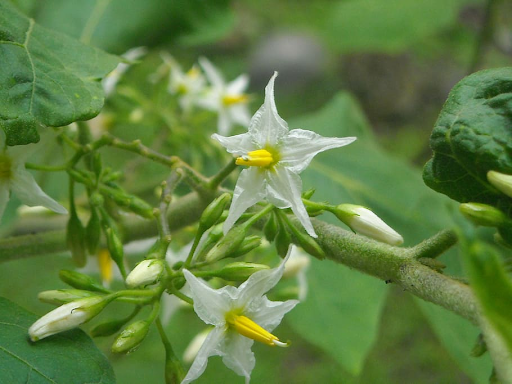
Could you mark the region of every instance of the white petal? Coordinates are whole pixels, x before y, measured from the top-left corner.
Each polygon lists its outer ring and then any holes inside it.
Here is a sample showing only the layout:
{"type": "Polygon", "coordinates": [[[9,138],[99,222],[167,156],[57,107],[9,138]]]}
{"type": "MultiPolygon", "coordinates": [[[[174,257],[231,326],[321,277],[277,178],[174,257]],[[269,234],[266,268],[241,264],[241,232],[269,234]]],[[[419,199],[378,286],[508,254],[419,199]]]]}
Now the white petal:
{"type": "Polygon", "coordinates": [[[1,181],[0,182],[0,222],[6,207],[9,200],[9,184],[5,182],[1,181]]]}
{"type": "Polygon", "coordinates": [[[274,302],[269,300],[265,297],[262,297],[257,310],[253,312],[247,312],[246,316],[252,319],[256,323],[268,331],[271,332],[280,324],[284,315],[294,308],[299,302],[298,300],[288,300],[285,302],[274,302]]]}
{"type": "Polygon", "coordinates": [[[238,103],[240,104],[235,104],[229,108],[228,112],[232,121],[245,127],[247,127],[250,121],[250,116],[247,104],[243,103],[238,103]]]}
{"type": "Polygon", "coordinates": [[[213,139],[218,141],[221,145],[225,147],[228,152],[233,154],[237,156],[242,156],[253,150],[258,149],[252,141],[251,136],[247,133],[237,135],[228,137],[227,137],[216,134],[211,135],[213,139]]]}
{"type": "Polygon", "coordinates": [[[232,120],[231,120],[229,115],[225,109],[221,108],[218,112],[218,116],[217,131],[222,135],[228,135],[231,130],[232,124],[232,120]]]}
{"type": "Polygon", "coordinates": [[[217,327],[211,331],[202,345],[193,363],[184,379],[180,384],[187,384],[195,380],[205,371],[207,364],[208,359],[210,356],[219,355],[223,356],[224,352],[220,349],[221,347],[220,345],[225,336],[225,330],[217,327]]]}
{"type": "Polygon", "coordinates": [[[19,166],[17,169],[13,171],[13,176],[11,180],[11,189],[24,204],[31,206],[44,206],[52,210],[57,213],[66,214],[68,213],[66,209],[44,193],[35,181],[33,177],[29,172],[19,166]]]}
{"type": "Polygon", "coordinates": [[[251,373],[255,365],[255,358],[251,348],[254,342],[253,340],[240,335],[234,332],[229,332],[223,341],[224,347],[222,348],[225,353],[223,357],[223,363],[229,368],[239,375],[245,377],[245,382],[249,383],[251,373]]]}
{"type": "Polygon", "coordinates": [[[249,82],[249,76],[245,74],[242,74],[235,79],[226,86],[226,93],[229,95],[239,95],[244,93],[248,86],[249,82]]]}
{"type": "Polygon", "coordinates": [[[251,277],[238,287],[239,295],[233,307],[245,307],[250,311],[254,312],[258,309],[250,305],[253,300],[258,300],[267,292],[277,284],[283,275],[285,264],[289,257],[291,249],[291,246],[287,255],[277,268],[270,269],[259,271],[250,276],[251,277]]]}
{"type": "Polygon", "coordinates": [[[201,57],[200,59],[199,57],[199,62],[205,73],[207,77],[210,82],[214,87],[223,88],[225,87],[225,82],[222,75],[221,74],[207,58],[201,57]]]}
{"type": "Polygon", "coordinates": [[[276,166],[273,172],[266,172],[266,176],[268,184],[267,193],[267,199],[279,208],[286,208],[290,207],[310,236],[317,237],[312,225],[311,221],[302,201],[301,195],[302,187],[302,182],[299,175],[290,171],[283,167],[276,166]]]}
{"type": "Polygon", "coordinates": [[[250,207],[265,198],[265,188],[266,190],[265,173],[255,167],[251,167],[242,171],[237,181],[233,195],[232,201],[227,218],[222,229],[226,234],[243,213],[250,207]]]}
{"type": "Polygon", "coordinates": [[[264,103],[251,119],[248,130],[258,144],[263,148],[266,144],[273,146],[277,144],[280,139],[288,133],[288,125],[278,114],[274,99],[274,82],[278,72],[275,72],[265,89],[265,99],[264,103]]]}
{"type": "Polygon", "coordinates": [[[217,326],[225,324],[225,313],[230,310],[230,305],[233,299],[232,295],[235,288],[227,286],[221,289],[216,290],[212,288],[202,280],[197,278],[187,270],[183,270],[184,275],[190,287],[192,297],[194,301],[194,309],[196,313],[205,323],[217,326]]]}
{"type": "Polygon", "coordinates": [[[298,129],[293,129],[287,136],[283,138],[280,144],[282,158],[280,164],[296,173],[302,172],[309,164],[315,155],[323,151],[347,145],[356,140],[356,137],[335,138],[327,137],[323,137],[311,131],[298,129]]]}

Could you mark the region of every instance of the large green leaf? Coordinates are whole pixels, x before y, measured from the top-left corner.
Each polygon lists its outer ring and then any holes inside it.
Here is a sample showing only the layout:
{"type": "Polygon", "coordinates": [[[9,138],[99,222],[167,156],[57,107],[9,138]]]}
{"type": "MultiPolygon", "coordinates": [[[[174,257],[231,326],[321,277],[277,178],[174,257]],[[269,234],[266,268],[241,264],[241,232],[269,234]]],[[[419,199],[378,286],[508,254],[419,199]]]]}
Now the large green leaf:
{"type": "Polygon", "coordinates": [[[38,8],[34,16],[38,22],[47,27],[70,35],[76,38],[112,52],[121,53],[135,46],[153,46],[168,40],[185,39],[189,44],[198,43],[204,44],[213,42],[222,37],[232,29],[234,20],[232,11],[228,7],[229,1],[225,0],[210,2],[199,0],[175,0],[171,1],[151,0],[97,0],[93,1],[71,0],[45,0],[38,8]]]}
{"type": "Polygon", "coordinates": [[[40,139],[36,128],[41,125],[50,126],[62,126],[78,120],[87,120],[98,114],[103,104],[103,92],[100,82],[101,78],[114,69],[118,61],[116,57],[81,43],[66,36],[41,27],[17,11],[15,7],[5,0],[0,0],[0,59],[2,64],[0,68],[0,127],[6,132],[8,145],[18,145],[36,142],[40,139]]]}
{"type": "Polygon", "coordinates": [[[471,286],[480,305],[482,312],[482,327],[488,348],[495,364],[498,375],[503,382],[512,382],[512,282],[505,270],[496,250],[492,247],[483,243],[475,243],[466,249],[464,260],[470,280],[471,286]]]}
{"type": "Polygon", "coordinates": [[[480,71],[465,78],[453,88],[438,118],[433,131],[430,144],[434,152],[433,158],[426,164],[423,176],[426,184],[433,189],[460,202],[479,202],[493,205],[511,213],[512,207],[512,199],[499,192],[488,183],[486,175],[490,169],[505,173],[512,173],[512,67],[480,71]]]}
{"type": "Polygon", "coordinates": [[[395,52],[404,49],[421,39],[440,32],[455,23],[462,4],[476,1],[460,0],[355,0],[351,1],[338,1],[330,11],[326,24],[323,31],[333,48],[344,52],[373,51],[395,52]]]}
{"type": "Polygon", "coordinates": [[[33,322],[37,320],[37,316],[27,311],[8,300],[0,297],[0,382],[12,384],[24,383],[45,384],[79,384],[88,383],[100,384],[115,383],[115,378],[111,367],[105,357],[94,345],[91,339],[79,330],[68,331],[40,341],[36,343],[31,343],[28,338],[28,329],[33,322]]]}
{"type": "MultiPolygon", "coordinates": [[[[328,151],[319,155],[302,175],[304,189],[316,186],[318,190],[314,197],[318,200],[327,200],[334,204],[343,202],[360,204],[370,207],[404,237],[406,245],[413,245],[441,230],[453,225],[452,216],[453,206],[447,198],[424,187],[419,170],[407,165],[380,149],[370,132],[368,125],[357,103],[347,94],[341,93],[319,112],[290,122],[290,128],[312,129],[325,136],[357,136],[358,140],[349,146],[328,151]]],[[[294,311],[302,311],[303,318],[290,316],[292,326],[304,330],[307,317],[310,321],[309,328],[327,328],[326,324],[331,324],[329,338],[319,336],[314,332],[304,333],[305,338],[329,352],[346,369],[353,372],[359,367],[374,342],[386,286],[381,282],[373,280],[354,272],[346,272],[327,263],[314,263],[311,273],[311,294],[315,298],[304,303],[294,311]],[[350,346],[346,351],[356,350],[355,355],[344,360],[334,353],[335,348],[332,344],[350,346]],[[330,297],[337,313],[333,315],[332,308],[320,297],[330,297]],[[354,335],[365,335],[362,343],[354,344],[352,337],[354,335]],[[353,285],[359,289],[342,288],[342,284],[353,285]],[[347,316],[354,320],[349,322],[344,320],[347,316]],[[324,304],[320,307],[316,305],[318,301],[324,304]],[[309,311],[316,316],[307,316],[309,311]]],[[[470,344],[477,338],[478,330],[466,321],[440,308],[430,309],[433,305],[418,300],[438,337],[466,373],[478,382],[489,375],[491,367],[488,359],[475,360],[469,356],[470,344]],[[459,343],[454,347],[454,340],[463,340],[463,344],[459,343]]],[[[451,252],[448,257],[444,256],[440,259],[449,266],[450,273],[461,273],[458,261],[451,252]]],[[[333,216],[325,216],[321,219],[333,221],[333,216]]]]}

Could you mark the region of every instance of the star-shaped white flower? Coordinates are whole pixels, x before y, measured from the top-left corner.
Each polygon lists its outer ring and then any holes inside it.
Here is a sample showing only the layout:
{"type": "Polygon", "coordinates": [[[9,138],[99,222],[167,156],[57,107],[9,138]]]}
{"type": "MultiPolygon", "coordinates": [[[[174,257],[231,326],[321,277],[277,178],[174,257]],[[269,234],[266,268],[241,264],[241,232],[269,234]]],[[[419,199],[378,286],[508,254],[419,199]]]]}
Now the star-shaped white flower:
{"type": "Polygon", "coordinates": [[[281,321],[284,315],[292,309],[299,302],[295,300],[289,300],[285,302],[273,302],[268,300],[264,294],[277,284],[284,272],[285,258],[277,268],[256,272],[245,282],[239,287],[227,286],[216,290],[209,287],[207,283],[197,278],[190,271],[184,270],[185,277],[190,287],[191,295],[194,300],[194,309],[198,316],[206,323],[215,327],[207,336],[182,384],[186,384],[198,378],[206,368],[208,357],[216,355],[221,356],[225,365],[239,375],[245,377],[246,384],[249,383],[251,373],[255,365],[255,358],[251,348],[255,339],[270,346],[287,346],[288,344],[280,342],[278,338],[270,333],[281,321]]]}
{"type": "Polygon", "coordinates": [[[241,215],[250,207],[260,201],[265,199],[280,209],[291,208],[306,230],[311,236],[317,237],[301,198],[302,182],[299,175],[309,164],[315,155],[326,150],[343,146],[355,141],[356,137],[335,138],[323,137],[311,131],[299,129],[289,131],[287,123],[279,116],[274,99],[274,82],[278,72],[275,72],[265,89],[265,99],[264,103],[251,119],[248,129],[248,133],[227,137],[215,134],[211,137],[218,141],[231,153],[238,157],[237,164],[250,166],[241,172],[234,191],[232,203],[224,227],[225,233],[230,229],[241,215]]]}
{"type": "Polygon", "coordinates": [[[135,61],[147,53],[147,49],[144,47],[136,47],[129,50],[120,56],[129,61],[127,62],[122,62],[111,72],[103,79],[102,84],[106,97],[111,94],[124,74],[129,68],[131,64],[129,62],[133,62],[135,61]]]}
{"type": "Polygon", "coordinates": [[[198,101],[199,105],[207,109],[218,112],[218,132],[224,136],[229,133],[234,123],[247,126],[250,120],[250,115],[248,107],[248,96],[244,93],[247,88],[249,81],[247,74],[242,74],[230,83],[226,83],[222,75],[213,65],[210,61],[205,58],[200,58],[199,62],[205,72],[206,76],[211,84],[211,89],[207,92],[205,96],[198,101]]]}
{"type": "Polygon", "coordinates": [[[5,132],[0,128],[0,221],[10,197],[10,193],[14,193],[21,202],[29,206],[43,206],[57,213],[67,214],[67,210],[62,206],[43,192],[36,182],[33,177],[25,168],[25,160],[33,153],[36,146],[32,144],[8,147],[5,144],[5,132]]]}

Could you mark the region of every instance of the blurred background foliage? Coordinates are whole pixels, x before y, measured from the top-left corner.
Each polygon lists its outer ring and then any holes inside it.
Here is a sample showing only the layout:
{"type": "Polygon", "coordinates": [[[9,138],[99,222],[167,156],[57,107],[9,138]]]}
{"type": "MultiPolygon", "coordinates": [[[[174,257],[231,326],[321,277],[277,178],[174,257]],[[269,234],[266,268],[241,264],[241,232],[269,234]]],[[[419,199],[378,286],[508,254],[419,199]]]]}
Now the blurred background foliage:
{"type": "MultiPolygon", "coordinates": [[[[147,79],[161,65],[160,51],[168,51],[187,69],[202,56],[208,57],[231,80],[241,73],[250,74],[251,109],[254,113],[263,100],[263,88],[274,70],[281,72],[276,84],[276,101],[280,114],[292,128],[310,129],[327,136],[358,136],[358,141],[342,150],[321,154],[303,176],[304,188],[317,187],[314,198],[334,203],[349,202],[369,206],[405,237],[405,246],[413,245],[444,228],[463,225],[454,202],[428,189],[421,180],[421,167],[430,156],[428,137],[449,91],[461,78],[476,69],[510,65],[512,56],[512,2],[503,0],[230,0],[144,0],[12,0],[21,10],[41,24],[118,55],[135,46],[147,46],[148,54],[128,71],[93,125],[128,140],[136,139],[164,153],[177,154],[210,176],[228,157],[208,139],[215,130],[215,118],[206,112],[175,118],[176,108],[166,91],[166,79],[153,84],[147,79]],[[482,28],[487,22],[494,27],[480,45],[482,28]]],[[[278,331],[280,338],[293,340],[293,346],[285,351],[255,345],[257,360],[252,383],[487,383],[492,368],[488,356],[477,359],[469,355],[479,331],[466,321],[442,309],[416,299],[393,286],[340,266],[314,260],[309,272],[309,298],[292,312],[278,331]]],[[[36,301],[37,291],[65,287],[56,277],[59,269],[72,267],[68,254],[2,264],[0,293],[38,314],[46,312],[49,307],[36,301]]],[[[163,350],[155,329],[137,352],[126,356],[110,356],[110,338],[97,341],[113,363],[119,383],[162,382],[163,350]]],[[[166,177],[167,169],[116,151],[104,151],[105,163],[125,171],[124,184],[128,190],[155,201],[154,188],[166,177]]],[[[167,328],[176,350],[181,352],[203,325],[191,311],[179,311],[167,328]]],[[[238,378],[215,357],[198,383],[240,382],[238,378]]],[[[51,196],[66,198],[63,175],[44,175],[41,185],[51,196]]],[[[459,255],[454,249],[440,258],[447,266],[446,273],[462,277],[459,255]]],[[[23,231],[15,225],[15,201],[10,204],[3,223],[4,231],[23,231]]],[[[59,159],[41,156],[41,161],[59,163],[59,159]]],[[[490,237],[484,229],[480,235],[490,237]]],[[[334,223],[330,216],[321,217],[334,223]]]]}

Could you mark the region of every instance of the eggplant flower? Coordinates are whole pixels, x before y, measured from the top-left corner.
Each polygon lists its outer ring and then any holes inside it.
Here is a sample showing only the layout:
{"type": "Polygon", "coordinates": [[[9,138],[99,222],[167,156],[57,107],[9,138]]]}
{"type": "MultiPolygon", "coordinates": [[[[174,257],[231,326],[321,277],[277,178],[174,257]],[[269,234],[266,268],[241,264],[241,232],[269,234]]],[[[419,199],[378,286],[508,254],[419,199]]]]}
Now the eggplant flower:
{"type": "Polygon", "coordinates": [[[67,214],[67,210],[43,192],[36,182],[33,177],[25,168],[25,162],[28,156],[32,153],[36,146],[32,144],[20,146],[7,147],[5,143],[5,132],[0,128],[0,220],[10,197],[10,193],[14,193],[21,202],[29,206],[43,206],[57,213],[63,214],[67,214]]]}
{"type": "Polygon", "coordinates": [[[323,137],[311,131],[299,129],[289,131],[287,123],[279,116],[274,99],[274,82],[278,72],[275,72],[265,89],[265,99],[264,103],[251,119],[247,133],[226,137],[215,134],[212,137],[237,157],[236,164],[250,167],[241,172],[234,191],[232,203],[223,229],[225,233],[230,229],[241,215],[250,207],[260,201],[265,199],[280,209],[291,208],[306,230],[313,237],[317,237],[301,198],[302,182],[299,175],[309,164],[315,155],[326,150],[343,146],[351,143],[357,138],[353,137],[337,138],[323,137]]]}
{"type": "Polygon", "coordinates": [[[186,384],[198,378],[206,368],[208,357],[216,355],[221,356],[225,365],[239,375],[245,377],[245,383],[249,383],[251,373],[255,365],[255,358],[251,348],[254,340],[261,342],[269,346],[276,346],[285,347],[289,344],[281,342],[277,337],[270,333],[281,321],[284,315],[292,309],[299,302],[295,300],[289,300],[285,302],[270,302],[264,294],[277,284],[283,273],[287,257],[277,268],[256,272],[245,282],[237,288],[229,285],[217,290],[210,288],[207,283],[197,278],[187,270],[183,271],[191,291],[191,295],[194,300],[194,309],[198,316],[206,323],[215,326],[207,336],[182,384],[186,384]]]}
{"type": "Polygon", "coordinates": [[[218,113],[218,132],[224,136],[229,133],[234,123],[247,126],[250,120],[250,115],[247,103],[249,100],[248,95],[244,93],[247,88],[249,81],[247,74],[242,74],[230,83],[226,83],[222,75],[213,65],[210,61],[205,58],[200,58],[199,62],[212,86],[204,97],[198,100],[198,104],[204,108],[218,113]]]}

